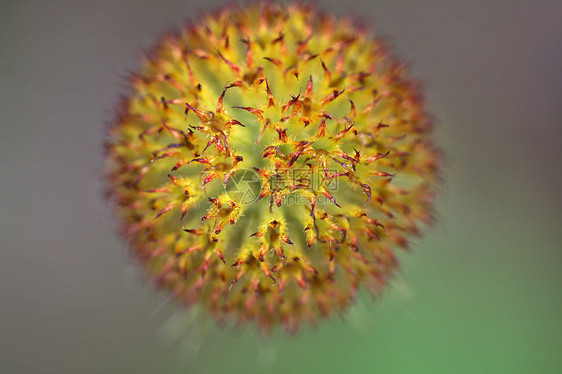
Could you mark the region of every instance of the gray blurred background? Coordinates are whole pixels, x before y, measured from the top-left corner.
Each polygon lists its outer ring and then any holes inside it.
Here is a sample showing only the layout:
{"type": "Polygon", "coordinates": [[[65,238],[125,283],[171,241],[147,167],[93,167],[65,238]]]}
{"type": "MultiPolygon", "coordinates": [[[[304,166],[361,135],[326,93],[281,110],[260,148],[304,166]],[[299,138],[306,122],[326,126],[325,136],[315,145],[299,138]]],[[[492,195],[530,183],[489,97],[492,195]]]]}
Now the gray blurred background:
{"type": "Polygon", "coordinates": [[[346,317],[326,322],[295,337],[275,336],[267,340],[256,336],[254,329],[238,332],[218,329],[197,313],[186,314],[146,283],[115,232],[111,212],[103,200],[101,190],[103,128],[122,89],[124,71],[136,67],[141,50],[151,45],[161,32],[216,6],[220,1],[17,1],[0,0],[0,373],[428,373],[562,373],[562,159],[560,150],[562,143],[562,1],[412,1],[319,1],[320,7],[338,14],[351,13],[376,26],[377,34],[388,37],[399,56],[411,63],[413,75],[425,83],[429,109],[435,114],[438,124],[436,135],[447,156],[446,190],[439,202],[440,223],[418,242],[413,252],[401,255],[402,271],[387,293],[374,302],[364,295],[346,317]]]}

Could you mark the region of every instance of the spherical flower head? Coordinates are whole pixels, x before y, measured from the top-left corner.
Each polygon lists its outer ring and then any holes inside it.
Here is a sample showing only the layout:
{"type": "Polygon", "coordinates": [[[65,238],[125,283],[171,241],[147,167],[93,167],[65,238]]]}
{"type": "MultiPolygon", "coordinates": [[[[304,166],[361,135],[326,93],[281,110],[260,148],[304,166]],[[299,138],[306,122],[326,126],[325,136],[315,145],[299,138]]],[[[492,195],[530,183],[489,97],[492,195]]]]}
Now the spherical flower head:
{"type": "Polygon", "coordinates": [[[203,305],[218,321],[244,323],[253,319],[264,331],[280,325],[293,332],[302,324],[346,310],[362,286],[376,295],[396,269],[396,250],[407,247],[411,236],[419,234],[420,225],[432,221],[432,205],[438,184],[440,156],[431,139],[431,120],[425,111],[418,85],[406,76],[404,65],[393,59],[384,44],[348,18],[339,19],[302,4],[277,5],[265,2],[242,7],[232,5],[164,37],[143,59],[141,68],[130,75],[128,95],[119,103],[118,114],[109,127],[106,148],[107,191],[116,211],[122,233],[152,279],[182,303],[203,305]]]}

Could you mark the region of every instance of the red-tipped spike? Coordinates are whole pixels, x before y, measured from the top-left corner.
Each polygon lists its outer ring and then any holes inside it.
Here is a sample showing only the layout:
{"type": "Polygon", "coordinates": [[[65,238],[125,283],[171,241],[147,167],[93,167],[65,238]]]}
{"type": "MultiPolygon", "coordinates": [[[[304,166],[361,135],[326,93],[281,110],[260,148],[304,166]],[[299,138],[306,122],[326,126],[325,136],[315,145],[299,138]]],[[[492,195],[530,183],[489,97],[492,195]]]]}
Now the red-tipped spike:
{"type": "Polygon", "coordinates": [[[252,42],[250,38],[251,37],[245,37],[247,38],[240,40],[243,42],[242,43],[246,44],[246,66],[247,68],[251,68],[254,64],[252,50],[252,42]]]}
{"type": "Polygon", "coordinates": [[[164,214],[168,212],[174,208],[176,204],[172,202],[173,203],[169,203],[168,205],[158,212],[158,213],[155,217],[155,218],[159,218],[160,217],[164,214]]]}
{"type": "Polygon", "coordinates": [[[332,203],[340,208],[342,207],[336,202],[336,201],[334,197],[328,191],[324,189],[325,190],[321,192],[322,194],[323,195],[329,199],[332,203]]]}
{"type": "Polygon", "coordinates": [[[211,173],[206,177],[205,177],[202,183],[202,186],[204,186],[212,181],[217,175],[216,173],[211,173]]]}
{"type": "Polygon", "coordinates": [[[378,170],[373,170],[372,173],[377,176],[382,177],[389,177],[391,178],[395,176],[395,174],[392,174],[378,170]]]}
{"type": "Polygon", "coordinates": [[[270,89],[267,78],[265,78],[266,87],[268,98],[268,107],[274,106],[275,105],[274,101],[273,96],[270,89]]]}
{"type": "Polygon", "coordinates": [[[247,111],[255,115],[262,121],[264,120],[263,113],[263,111],[259,109],[250,107],[235,106],[232,108],[242,109],[247,111]]]}
{"type": "Polygon", "coordinates": [[[344,59],[343,50],[340,50],[338,56],[337,62],[336,63],[335,72],[338,76],[342,74],[343,70],[344,59]]]}
{"type": "Polygon", "coordinates": [[[267,57],[265,57],[263,58],[270,62],[279,67],[282,67],[283,65],[282,61],[278,59],[267,57]]]}
{"type": "Polygon", "coordinates": [[[340,90],[342,91],[333,90],[333,92],[322,100],[322,104],[325,105],[334,100],[343,93],[345,89],[340,90]]]}
{"type": "Polygon", "coordinates": [[[287,134],[287,129],[281,128],[277,128],[276,130],[278,134],[280,142],[287,143],[288,139],[287,134]]]}
{"type": "Polygon", "coordinates": [[[217,49],[215,49],[220,58],[229,66],[233,73],[237,76],[240,74],[240,68],[224,57],[221,52],[217,49]]]}
{"type": "Polygon", "coordinates": [[[185,103],[186,107],[185,114],[187,119],[188,109],[194,112],[199,119],[203,122],[207,121],[208,119],[208,115],[205,113],[195,108],[188,103],[187,102],[185,103]]]}
{"type": "Polygon", "coordinates": [[[318,130],[316,136],[318,138],[325,136],[326,132],[326,119],[323,119],[319,125],[318,130]]]}
{"type": "Polygon", "coordinates": [[[313,82],[312,75],[310,75],[309,78],[305,92],[305,97],[309,97],[312,93],[313,87],[313,82]]]}
{"type": "Polygon", "coordinates": [[[280,239],[284,242],[290,245],[294,245],[294,244],[286,234],[284,234],[280,236],[280,239]]]}
{"type": "Polygon", "coordinates": [[[223,100],[226,92],[229,87],[228,85],[225,85],[221,94],[218,100],[216,113],[223,113],[224,111],[223,104],[223,100]]]}
{"type": "Polygon", "coordinates": [[[185,228],[182,230],[188,233],[192,234],[196,236],[201,236],[203,234],[201,230],[197,229],[185,229],[185,228]]]}

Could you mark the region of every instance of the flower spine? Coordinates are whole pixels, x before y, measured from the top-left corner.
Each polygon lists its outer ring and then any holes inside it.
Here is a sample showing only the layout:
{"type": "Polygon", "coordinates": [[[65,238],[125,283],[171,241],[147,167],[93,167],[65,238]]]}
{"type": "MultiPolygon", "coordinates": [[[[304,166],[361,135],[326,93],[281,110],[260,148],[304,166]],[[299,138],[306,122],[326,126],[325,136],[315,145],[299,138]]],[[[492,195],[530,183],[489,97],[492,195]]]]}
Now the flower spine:
{"type": "Polygon", "coordinates": [[[432,142],[430,117],[426,114],[418,85],[407,77],[404,66],[391,57],[384,44],[347,18],[339,19],[303,4],[278,5],[264,1],[247,7],[230,6],[163,38],[143,59],[139,70],[130,74],[128,93],[119,104],[118,114],[108,129],[106,156],[108,194],[115,207],[122,233],[155,282],[186,305],[201,304],[219,321],[255,322],[266,331],[280,324],[292,332],[302,324],[344,311],[353,301],[360,285],[375,294],[381,290],[397,266],[395,251],[408,246],[410,236],[419,234],[420,224],[432,222],[432,205],[438,184],[440,157],[432,142]]]}

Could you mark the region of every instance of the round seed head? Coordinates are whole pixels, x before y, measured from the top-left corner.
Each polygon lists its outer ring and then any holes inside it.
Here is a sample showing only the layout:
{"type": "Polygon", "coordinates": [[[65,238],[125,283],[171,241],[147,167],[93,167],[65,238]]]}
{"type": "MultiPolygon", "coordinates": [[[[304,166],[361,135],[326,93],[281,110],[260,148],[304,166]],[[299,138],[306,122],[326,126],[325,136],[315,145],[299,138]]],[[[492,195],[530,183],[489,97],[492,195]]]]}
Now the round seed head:
{"type": "Polygon", "coordinates": [[[228,6],[176,32],[165,35],[153,49],[144,55],[140,68],[129,76],[129,90],[118,106],[118,114],[109,127],[106,143],[107,192],[115,207],[122,234],[156,283],[186,305],[201,304],[219,321],[254,322],[266,330],[281,324],[291,332],[303,324],[344,311],[356,296],[359,286],[377,294],[397,267],[396,250],[408,247],[409,238],[419,234],[420,225],[432,221],[432,206],[438,184],[440,157],[431,139],[431,119],[425,111],[419,86],[406,75],[405,67],[390,55],[385,45],[349,19],[336,18],[303,4],[279,5],[263,1],[246,7],[228,6]]]}

